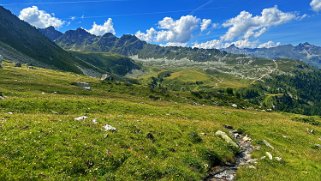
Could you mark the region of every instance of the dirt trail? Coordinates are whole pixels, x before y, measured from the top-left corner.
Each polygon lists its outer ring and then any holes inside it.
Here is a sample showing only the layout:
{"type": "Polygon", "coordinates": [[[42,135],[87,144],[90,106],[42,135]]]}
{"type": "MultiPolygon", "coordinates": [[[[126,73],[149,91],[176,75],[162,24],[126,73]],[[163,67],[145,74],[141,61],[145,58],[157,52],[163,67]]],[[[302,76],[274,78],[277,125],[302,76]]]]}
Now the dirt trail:
{"type": "Polygon", "coordinates": [[[253,152],[254,148],[251,143],[251,139],[248,136],[241,133],[236,130],[235,130],[230,126],[225,126],[225,128],[229,130],[229,132],[237,142],[240,148],[240,151],[236,157],[236,162],[232,164],[228,163],[224,165],[218,166],[213,167],[209,174],[204,180],[205,181],[231,181],[235,180],[237,170],[240,166],[245,165],[251,166],[254,167],[253,164],[254,164],[258,161],[256,159],[252,159],[251,156],[252,151],[253,152]]]}
{"type": "Polygon", "coordinates": [[[251,84],[253,84],[258,81],[260,81],[264,78],[270,75],[274,72],[278,70],[278,65],[276,61],[277,60],[273,60],[274,64],[275,64],[275,68],[274,69],[270,69],[269,67],[269,71],[265,74],[264,74],[260,77],[252,82],[251,84]]]}

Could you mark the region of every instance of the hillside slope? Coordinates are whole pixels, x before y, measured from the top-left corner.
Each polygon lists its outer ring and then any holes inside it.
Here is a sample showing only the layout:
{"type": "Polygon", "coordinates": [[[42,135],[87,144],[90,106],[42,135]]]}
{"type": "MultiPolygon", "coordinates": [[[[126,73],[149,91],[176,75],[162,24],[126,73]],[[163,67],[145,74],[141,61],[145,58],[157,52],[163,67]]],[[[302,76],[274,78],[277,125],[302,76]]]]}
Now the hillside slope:
{"type": "Polygon", "coordinates": [[[229,125],[250,137],[255,148],[251,158],[257,159],[257,164],[250,166],[241,166],[237,171],[236,180],[318,180],[321,176],[321,151],[319,146],[321,133],[320,118],[283,113],[269,113],[258,111],[242,110],[211,106],[205,106],[150,100],[143,92],[145,88],[141,85],[128,86],[124,84],[105,83],[89,77],[39,68],[35,69],[29,69],[25,66],[18,68],[8,63],[4,63],[4,67],[0,72],[0,92],[4,99],[0,99],[0,163],[0,180],[63,180],[67,179],[94,180],[201,180],[206,177],[213,166],[222,167],[227,163],[233,163],[238,151],[214,134],[218,130],[228,131],[223,125],[229,125]],[[75,82],[86,82],[90,84],[91,90],[85,90],[75,85],[75,82]],[[106,124],[113,126],[118,130],[114,132],[103,129],[106,124]],[[273,156],[273,160],[261,159],[269,151],[273,156]],[[74,120],[81,115],[89,117],[82,121],[74,120]],[[267,141],[274,149],[265,144],[267,141]]]}
{"type": "Polygon", "coordinates": [[[83,73],[77,66],[83,65],[79,60],[75,58],[69,53],[65,51],[44,36],[35,28],[24,22],[20,20],[14,15],[9,11],[0,6],[0,38],[1,52],[5,58],[10,58],[16,61],[47,67],[54,68],[62,70],[75,72],[78,73],[83,73]],[[19,52],[21,56],[10,56],[10,52],[19,52]],[[33,60],[30,63],[29,60],[33,60]]]}
{"type": "Polygon", "coordinates": [[[14,62],[18,62],[41,67],[56,69],[73,72],[86,75],[99,77],[103,74],[108,73],[119,75],[123,75],[135,69],[139,69],[139,66],[137,65],[130,59],[116,55],[105,55],[98,58],[98,54],[86,54],[86,56],[80,56],[80,54],[76,56],[73,53],[65,51],[50,40],[55,39],[63,34],[59,32],[52,27],[42,30],[41,32],[27,23],[20,20],[9,11],[1,7],[0,8],[0,54],[6,59],[14,62]],[[44,33],[48,38],[43,35],[44,33]],[[117,69],[117,71],[113,71],[117,69]]]}

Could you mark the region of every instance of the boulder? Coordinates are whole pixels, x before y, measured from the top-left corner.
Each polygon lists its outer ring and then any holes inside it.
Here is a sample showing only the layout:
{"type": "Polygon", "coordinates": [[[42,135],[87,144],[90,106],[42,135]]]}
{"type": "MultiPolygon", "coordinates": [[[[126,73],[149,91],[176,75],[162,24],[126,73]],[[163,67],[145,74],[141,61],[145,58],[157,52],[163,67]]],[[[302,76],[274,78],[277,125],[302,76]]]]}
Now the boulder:
{"type": "Polygon", "coordinates": [[[321,149],[321,144],[314,144],[314,148],[316,148],[321,149]]]}
{"type": "Polygon", "coordinates": [[[94,119],[91,121],[95,124],[99,123],[97,121],[97,120],[98,119],[94,119]]]}
{"type": "Polygon", "coordinates": [[[265,145],[273,150],[274,150],[274,148],[270,143],[265,140],[263,140],[263,142],[265,145]]]}
{"type": "Polygon", "coordinates": [[[278,157],[275,157],[275,161],[276,160],[280,162],[282,161],[282,158],[278,157]]]}
{"type": "Polygon", "coordinates": [[[100,81],[101,79],[102,81],[105,80],[110,77],[109,74],[102,74],[100,81]]]}
{"type": "Polygon", "coordinates": [[[87,116],[81,116],[73,119],[77,121],[82,121],[88,118],[87,116]]]}
{"type": "Polygon", "coordinates": [[[273,157],[271,153],[270,152],[266,152],[266,156],[271,160],[273,159],[273,157]]]}
{"type": "Polygon", "coordinates": [[[214,134],[217,136],[221,138],[226,142],[232,146],[236,148],[240,148],[239,147],[226,133],[220,130],[219,130],[214,134]]]}
{"type": "Polygon", "coordinates": [[[106,130],[104,131],[112,131],[113,132],[117,130],[116,128],[110,125],[106,124],[103,128],[106,130]]]}

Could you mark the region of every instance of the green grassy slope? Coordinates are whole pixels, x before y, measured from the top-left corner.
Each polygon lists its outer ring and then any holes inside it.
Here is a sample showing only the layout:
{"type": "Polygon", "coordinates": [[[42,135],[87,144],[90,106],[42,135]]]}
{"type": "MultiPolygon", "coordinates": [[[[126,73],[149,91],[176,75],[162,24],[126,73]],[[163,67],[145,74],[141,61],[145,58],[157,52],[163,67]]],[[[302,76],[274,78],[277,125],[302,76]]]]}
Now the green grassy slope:
{"type": "Polygon", "coordinates": [[[0,41],[8,45],[18,51],[30,57],[39,62],[40,65],[45,65],[56,68],[61,70],[70,71],[78,73],[82,73],[80,69],[77,66],[79,61],[76,59],[67,52],[52,42],[47,38],[41,34],[38,30],[27,23],[22,21],[17,17],[7,10],[0,6],[0,41]]]}
{"type": "MultiPolygon", "coordinates": [[[[209,106],[196,106],[188,104],[163,101],[152,101],[142,92],[136,91],[134,95],[126,93],[142,89],[141,85],[128,86],[121,84],[103,83],[95,79],[75,74],[43,69],[16,68],[11,64],[5,63],[4,68],[0,70],[0,92],[8,98],[0,101],[0,180],[126,180],[199,180],[205,177],[211,165],[220,162],[233,161],[235,152],[231,147],[213,134],[219,129],[224,130],[223,125],[227,124],[243,131],[253,139],[254,146],[261,147],[253,152],[254,158],[260,158],[267,151],[282,158],[284,162],[264,160],[259,160],[256,169],[242,167],[237,174],[237,180],[318,180],[321,176],[321,150],[313,146],[321,143],[321,127],[316,125],[293,120],[301,115],[282,113],[269,113],[257,111],[249,111],[209,106]],[[72,84],[81,81],[90,82],[92,91],[86,91],[72,84]],[[117,132],[106,132],[103,128],[104,124],[109,124],[117,128],[117,132]],[[87,121],[75,121],[74,117],[88,115],[87,121]],[[269,149],[261,141],[266,140],[274,146],[274,150],[269,149]],[[97,125],[91,121],[96,118],[97,125]],[[315,131],[310,134],[307,129],[315,131]]],[[[313,120],[320,123],[320,117],[313,120]]]]}
{"type": "Polygon", "coordinates": [[[130,58],[115,54],[109,53],[88,53],[72,52],[73,55],[78,58],[91,65],[96,67],[102,71],[100,72],[107,72],[121,76],[123,76],[135,69],[140,69],[140,66],[138,65],[132,60],[130,58]]]}

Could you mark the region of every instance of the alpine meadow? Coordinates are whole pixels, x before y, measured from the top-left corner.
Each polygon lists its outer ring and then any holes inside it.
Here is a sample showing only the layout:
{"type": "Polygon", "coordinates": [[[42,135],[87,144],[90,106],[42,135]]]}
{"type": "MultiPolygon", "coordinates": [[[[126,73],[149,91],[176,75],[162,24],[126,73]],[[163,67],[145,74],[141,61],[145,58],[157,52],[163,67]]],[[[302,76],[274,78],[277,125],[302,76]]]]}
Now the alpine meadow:
{"type": "Polygon", "coordinates": [[[0,180],[6,181],[17,180],[159,180],[250,181],[254,180],[275,181],[321,181],[321,38],[320,34],[321,0],[308,0],[300,2],[274,0],[267,2],[220,0],[183,1],[111,0],[94,1],[68,0],[61,1],[1,0],[0,8],[0,180]]]}

